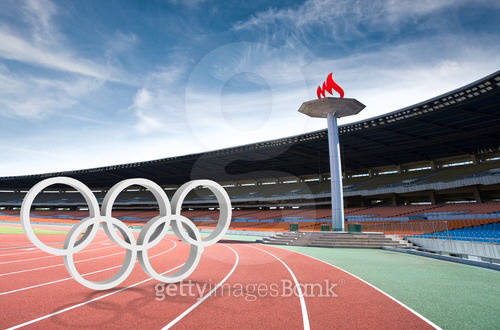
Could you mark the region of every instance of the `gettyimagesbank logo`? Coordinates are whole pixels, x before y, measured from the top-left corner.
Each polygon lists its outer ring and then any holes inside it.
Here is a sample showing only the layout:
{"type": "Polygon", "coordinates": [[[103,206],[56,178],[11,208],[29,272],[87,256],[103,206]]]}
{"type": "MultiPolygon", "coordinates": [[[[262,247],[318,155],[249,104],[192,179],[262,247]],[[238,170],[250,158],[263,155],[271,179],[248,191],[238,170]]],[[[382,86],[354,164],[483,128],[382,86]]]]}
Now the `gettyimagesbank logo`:
{"type": "Polygon", "coordinates": [[[279,283],[225,283],[218,287],[216,283],[209,282],[196,282],[190,281],[167,284],[158,282],[155,286],[155,299],[158,301],[168,300],[169,297],[190,297],[200,299],[211,292],[211,297],[224,297],[243,298],[248,302],[252,302],[262,298],[273,298],[300,297],[333,298],[338,297],[334,290],[343,282],[332,282],[328,279],[318,283],[299,283],[297,287],[292,280],[282,279],[279,283]]]}

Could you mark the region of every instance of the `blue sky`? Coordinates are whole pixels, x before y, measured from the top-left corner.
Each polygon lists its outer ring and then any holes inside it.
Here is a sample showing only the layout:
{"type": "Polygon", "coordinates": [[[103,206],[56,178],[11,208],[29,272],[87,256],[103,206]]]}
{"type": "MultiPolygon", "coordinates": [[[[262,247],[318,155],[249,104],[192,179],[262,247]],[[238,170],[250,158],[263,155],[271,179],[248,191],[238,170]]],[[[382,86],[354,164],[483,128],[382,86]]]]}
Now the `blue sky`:
{"type": "Polygon", "coordinates": [[[93,167],[161,158],[227,147],[297,134],[327,127],[325,121],[307,118],[297,112],[301,102],[315,98],[316,86],[333,70],[335,82],[343,87],[347,97],[355,97],[368,106],[360,115],[344,119],[340,123],[358,120],[391,111],[426,99],[473,81],[499,69],[500,37],[499,29],[500,3],[496,1],[437,0],[345,1],[238,1],[220,2],[199,0],[181,1],[21,1],[2,0],[0,4],[0,138],[2,150],[0,176],[30,174],[93,167]]]}

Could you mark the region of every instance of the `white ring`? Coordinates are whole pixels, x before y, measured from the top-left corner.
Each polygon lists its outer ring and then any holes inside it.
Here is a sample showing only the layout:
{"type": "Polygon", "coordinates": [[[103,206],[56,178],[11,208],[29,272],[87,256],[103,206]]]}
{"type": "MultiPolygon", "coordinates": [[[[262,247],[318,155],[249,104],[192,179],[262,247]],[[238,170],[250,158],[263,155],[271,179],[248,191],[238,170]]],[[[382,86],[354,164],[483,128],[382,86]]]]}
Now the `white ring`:
{"type": "MultiPolygon", "coordinates": [[[[142,269],[151,277],[159,281],[167,283],[175,283],[181,281],[189,276],[196,268],[200,260],[203,248],[196,245],[191,245],[188,258],[182,267],[175,273],[167,275],[161,275],[154,270],[149,261],[147,249],[145,249],[138,251],[138,259],[142,269]]],[[[182,216],[176,215],[172,215],[172,221],[175,223],[180,222],[187,226],[190,233],[198,242],[201,238],[201,236],[199,231],[193,223],[188,219],[182,216]]],[[[153,230],[161,224],[164,218],[157,218],[155,222],[150,221],[148,224],[153,230]]],[[[143,235],[142,239],[148,241],[151,231],[145,231],[146,234],[143,235]]]]}
{"type": "Polygon", "coordinates": [[[232,213],[231,203],[228,195],[224,188],[214,181],[208,180],[194,180],[184,184],[177,190],[172,198],[173,209],[173,213],[181,216],[182,204],[185,198],[190,191],[198,187],[208,188],[216,197],[219,205],[220,213],[218,222],[213,232],[207,237],[199,241],[195,241],[187,234],[185,229],[175,223],[172,224],[172,228],[174,232],[180,239],[189,244],[204,247],[214,244],[224,236],[228,229],[230,224],[232,213]]]}
{"type": "MultiPolygon", "coordinates": [[[[133,269],[135,262],[137,253],[135,249],[126,249],[125,261],[118,271],[112,277],[102,281],[96,282],[90,281],[84,278],[77,270],[73,259],[73,253],[69,253],[64,256],[64,263],[71,276],[81,284],[93,290],[104,290],[112,288],[120,284],[129,276],[133,269]]],[[[66,238],[63,246],[67,249],[72,250],[78,235],[81,231],[89,226],[93,226],[97,227],[100,219],[98,218],[88,218],[84,221],[80,222],[74,226],[66,238]]],[[[135,246],[135,241],[132,231],[122,222],[114,218],[106,218],[105,221],[109,222],[111,225],[119,228],[120,232],[124,233],[125,239],[129,240],[135,246]]]]}
{"type": "Polygon", "coordinates": [[[228,195],[222,186],[213,181],[207,180],[193,180],[181,186],[176,192],[172,200],[174,215],[172,211],[168,197],[162,188],[152,181],[145,179],[127,179],[116,184],[106,193],[100,213],[97,199],[88,187],[80,181],[67,177],[55,177],[41,181],[30,189],[23,201],[21,209],[21,223],[28,239],[41,250],[51,254],[64,256],[64,263],[71,276],[82,285],[95,290],[105,290],[117,286],[129,276],[133,269],[137,258],[144,272],[154,279],[168,283],[173,283],[181,281],[191,275],[199,263],[204,247],[214,244],[225,234],[230,224],[231,216],[231,203],[228,195]],[[54,248],[42,243],[35,234],[30,222],[30,210],[34,199],[45,187],[56,184],[63,184],[71,186],[82,194],[89,207],[89,217],[83,219],[73,226],[66,237],[62,249],[54,248]],[[85,248],[93,239],[97,233],[100,223],[108,237],[116,244],[126,250],[125,260],[120,269],[111,278],[97,282],[87,280],[78,271],[74,263],[74,254],[85,248]],[[132,232],[124,223],[112,216],[113,205],[120,192],[132,185],[139,185],[146,188],[152,192],[159,205],[160,214],[147,222],[140,232],[136,242],[132,232]],[[191,220],[181,215],[182,204],[187,194],[192,190],[200,186],[210,189],[215,195],[219,204],[220,212],[219,221],[214,231],[207,238],[202,239],[200,232],[191,220]],[[167,234],[171,223],[175,235],[181,240],[190,244],[190,252],[185,264],[175,273],[167,275],[161,275],[154,270],[148,258],[148,249],[158,244],[167,234]],[[78,240],[78,236],[84,231],[84,235],[78,240]]]}
{"type": "MultiPolygon", "coordinates": [[[[79,181],[68,177],[55,177],[53,178],[46,179],[38,183],[29,190],[22,203],[20,215],[21,224],[28,239],[38,248],[43,251],[53,255],[66,255],[73,252],[65,249],[54,248],[41,242],[35,234],[31,225],[30,213],[32,204],[37,195],[47,187],[56,184],[62,184],[70,186],[80,192],[84,198],[89,208],[89,218],[93,218],[99,214],[99,206],[97,200],[91,190],[86,185],[79,181]]],[[[89,232],[87,231],[81,239],[77,242],[76,246],[80,246],[80,250],[89,244],[95,236],[99,226],[93,226],[89,232]]]]}
{"type": "MultiPolygon", "coordinates": [[[[114,185],[107,193],[104,198],[101,211],[101,215],[108,217],[112,217],[112,208],[116,199],[121,192],[128,187],[134,185],[138,185],[147,188],[154,196],[158,203],[160,211],[160,216],[165,216],[169,217],[171,214],[171,208],[168,197],[162,188],[151,180],[137,178],[135,179],[130,179],[124,180],[114,185]]],[[[103,222],[103,229],[113,242],[123,248],[128,249],[137,249],[137,245],[132,245],[120,239],[113,227],[109,226],[107,222],[103,222]]],[[[170,222],[169,220],[163,228],[162,234],[156,242],[157,242],[166,235],[170,222]]]]}

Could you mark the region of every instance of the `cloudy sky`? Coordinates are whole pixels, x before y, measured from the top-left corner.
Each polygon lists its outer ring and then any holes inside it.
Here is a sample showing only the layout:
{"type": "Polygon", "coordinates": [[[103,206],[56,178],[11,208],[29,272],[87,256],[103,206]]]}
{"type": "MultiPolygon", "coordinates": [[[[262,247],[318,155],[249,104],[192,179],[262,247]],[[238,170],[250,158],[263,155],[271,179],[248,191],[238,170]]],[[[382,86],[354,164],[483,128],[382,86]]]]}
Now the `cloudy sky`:
{"type": "Polygon", "coordinates": [[[298,134],[326,127],[326,122],[307,118],[297,112],[301,102],[315,98],[316,86],[331,72],[348,97],[355,97],[368,106],[361,114],[343,121],[355,121],[401,108],[467,84],[499,69],[500,37],[499,29],[500,1],[437,0],[339,1],[203,1],[97,1],[1,0],[0,5],[0,141],[1,145],[0,176],[30,174],[84,168],[155,159],[227,147],[298,134]]]}

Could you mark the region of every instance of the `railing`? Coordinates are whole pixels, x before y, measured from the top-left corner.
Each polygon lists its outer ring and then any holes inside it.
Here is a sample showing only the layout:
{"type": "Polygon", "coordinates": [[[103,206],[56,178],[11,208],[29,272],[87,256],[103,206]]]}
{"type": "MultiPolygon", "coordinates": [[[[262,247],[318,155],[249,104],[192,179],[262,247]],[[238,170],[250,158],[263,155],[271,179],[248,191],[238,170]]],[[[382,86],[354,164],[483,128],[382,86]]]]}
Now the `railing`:
{"type": "Polygon", "coordinates": [[[500,263],[500,244],[498,244],[498,239],[484,239],[484,241],[476,241],[478,237],[469,237],[465,236],[461,237],[451,236],[440,236],[417,235],[408,237],[408,240],[424,249],[440,253],[445,253],[457,256],[461,256],[471,260],[473,255],[478,260],[489,262],[500,263]]]}
{"type": "Polygon", "coordinates": [[[489,185],[497,183],[500,183],[500,175],[486,174],[482,176],[462,178],[450,181],[412,184],[407,186],[403,185],[399,185],[388,187],[383,187],[372,189],[361,189],[354,191],[346,191],[343,196],[352,196],[359,195],[366,196],[391,193],[407,193],[416,191],[433,190],[442,190],[474,185],[489,185]]]}
{"type": "Polygon", "coordinates": [[[494,244],[500,244],[500,238],[494,237],[485,237],[477,236],[463,235],[459,235],[455,234],[451,235],[445,231],[444,235],[427,234],[419,235],[412,235],[412,237],[417,238],[440,239],[446,239],[460,241],[465,241],[478,242],[494,244]]]}
{"type": "Polygon", "coordinates": [[[447,221],[417,221],[413,222],[402,222],[382,223],[362,224],[362,232],[382,232],[389,235],[394,235],[399,238],[405,238],[409,241],[427,250],[459,256],[473,256],[483,261],[500,263],[500,240],[492,230],[491,235],[483,235],[484,237],[467,233],[461,236],[454,232],[448,230],[448,225],[447,221]]]}
{"type": "Polygon", "coordinates": [[[362,232],[382,232],[386,234],[405,236],[414,235],[437,232],[448,231],[448,225],[446,221],[417,221],[413,222],[397,222],[375,223],[370,224],[362,223],[362,232]]]}

